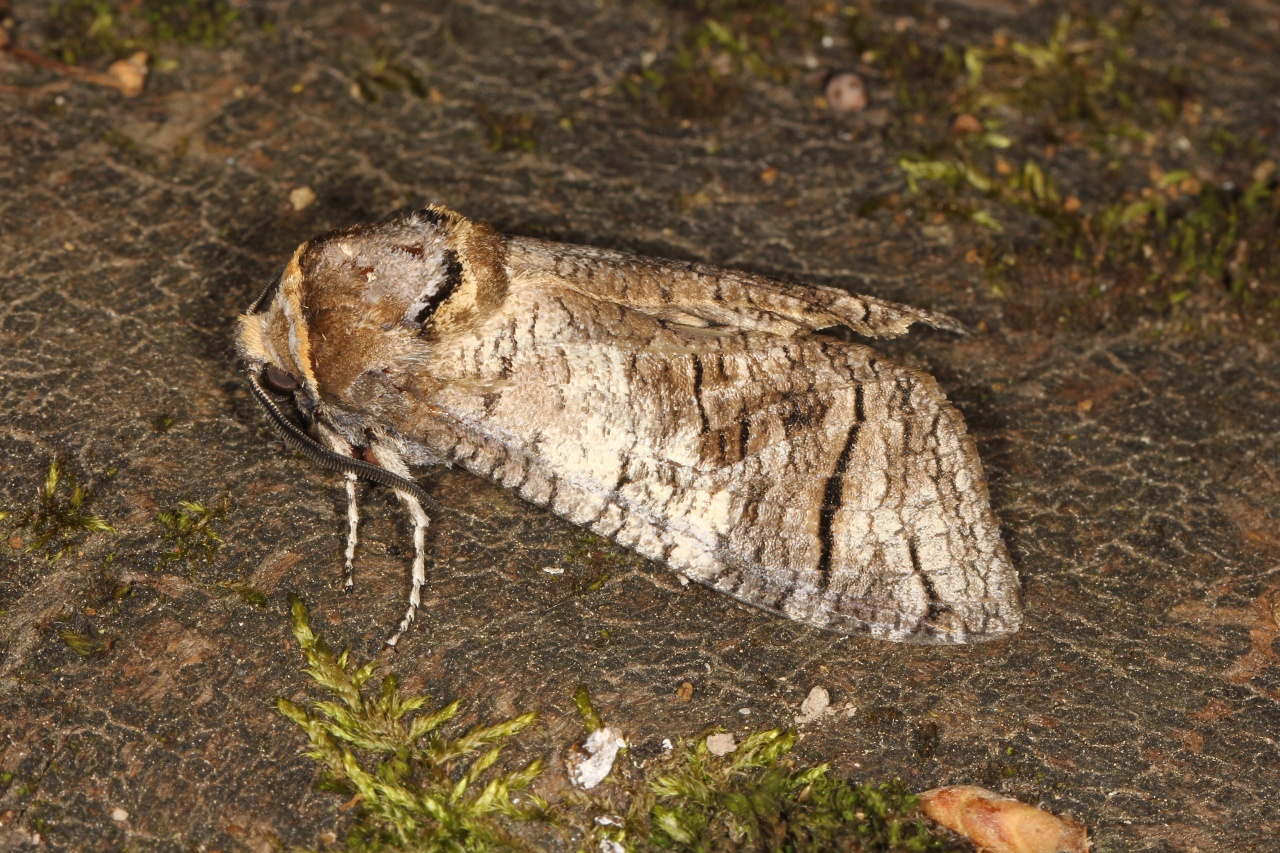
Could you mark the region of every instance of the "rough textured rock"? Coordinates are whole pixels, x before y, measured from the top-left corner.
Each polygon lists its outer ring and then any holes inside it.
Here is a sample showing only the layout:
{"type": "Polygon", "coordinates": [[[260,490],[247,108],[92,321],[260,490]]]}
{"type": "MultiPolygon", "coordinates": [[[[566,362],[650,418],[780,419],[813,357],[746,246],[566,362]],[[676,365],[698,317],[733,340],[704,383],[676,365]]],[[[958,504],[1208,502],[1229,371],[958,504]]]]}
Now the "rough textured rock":
{"type": "MultiPolygon", "coordinates": [[[[287,596],[301,594],[330,641],[370,656],[400,615],[407,583],[404,520],[385,489],[368,497],[355,593],[339,593],[345,503],[340,479],[282,450],[246,393],[229,344],[233,320],[300,241],[327,229],[438,201],[511,232],[790,275],[948,312],[985,331],[961,338],[923,331],[886,347],[897,360],[932,371],[966,418],[990,478],[992,502],[1024,585],[1025,627],[1013,638],[970,648],[921,648],[830,635],[747,609],[632,557],[580,546],[580,531],[460,471],[428,476],[423,483],[450,511],[433,520],[425,619],[391,660],[411,690],[466,700],[467,721],[537,709],[544,721],[522,742],[531,754],[554,755],[582,737],[572,696],[578,682],[633,745],[724,727],[787,725],[812,684],[829,687],[834,711],[808,730],[800,751],[858,779],[901,776],[917,791],[954,782],[990,786],[1086,824],[1101,850],[1269,850],[1280,831],[1280,671],[1276,603],[1280,598],[1280,370],[1274,344],[1221,335],[1076,334],[1003,322],[1001,302],[958,262],[955,246],[929,242],[887,216],[858,216],[861,200],[902,186],[878,134],[846,131],[801,85],[766,83],[720,124],[683,124],[609,89],[669,23],[659,4],[457,2],[417,6],[274,3],[275,36],[246,25],[227,47],[181,49],[178,67],[152,72],[138,98],[64,81],[4,58],[0,104],[0,293],[0,508],[29,508],[54,456],[94,488],[92,507],[118,530],[85,538],[54,564],[0,542],[0,848],[41,840],[54,849],[266,849],[270,844],[314,845],[345,821],[336,797],[316,791],[299,733],[271,707],[275,696],[312,697],[288,631],[287,596]],[[208,565],[170,561],[156,512],[229,494],[231,509],[215,526],[226,542],[208,565]],[[349,93],[379,50],[409,56],[432,96],[392,90],[372,104],[349,93]],[[492,144],[494,117],[534,119],[536,150],[492,144]],[[245,581],[266,595],[265,608],[245,601],[226,584],[245,581]],[[62,632],[90,635],[102,650],[81,657],[62,632]],[[936,726],[938,748],[917,754],[921,726],[936,726]],[[301,207],[290,193],[305,185],[316,200],[301,207]]],[[[34,31],[47,10],[23,0],[13,16],[34,31]]],[[[1252,75],[1275,74],[1274,60],[1252,51],[1252,75]]],[[[961,3],[946,12],[981,16],[989,4],[961,3]]]]}

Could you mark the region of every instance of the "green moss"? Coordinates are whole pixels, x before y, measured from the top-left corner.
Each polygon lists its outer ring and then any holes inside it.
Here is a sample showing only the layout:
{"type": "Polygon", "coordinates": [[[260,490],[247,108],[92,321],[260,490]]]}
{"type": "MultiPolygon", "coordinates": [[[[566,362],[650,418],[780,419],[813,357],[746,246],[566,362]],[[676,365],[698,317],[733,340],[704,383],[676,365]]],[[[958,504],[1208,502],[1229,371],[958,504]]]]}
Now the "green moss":
{"type": "Polygon", "coordinates": [[[672,17],[677,31],[672,50],[661,56],[652,55],[621,78],[620,89],[638,101],[655,97],[667,113],[679,119],[706,121],[722,118],[738,105],[751,77],[789,83],[797,77],[799,68],[784,59],[778,45],[816,33],[823,6],[817,3],[786,3],[767,0],[696,0],[666,3],[676,14],[672,17]]]}
{"type": "Polygon", "coordinates": [[[516,151],[531,153],[536,151],[542,130],[542,123],[532,115],[495,112],[481,106],[476,109],[486,130],[489,150],[493,153],[516,151]]]}
{"type": "MultiPolygon", "coordinates": [[[[25,543],[26,551],[42,553],[50,563],[60,559],[83,535],[94,532],[115,533],[114,528],[104,519],[87,511],[93,499],[91,491],[78,483],[73,472],[64,472],[60,461],[54,460],[50,464],[36,507],[24,513],[12,527],[16,530],[22,530],[31,538],[25,543]]],[[[110,469],[106,475],[107,480],[113,476],[116,470],[110,469]]],[[[8,517],[10,512],[0,513],[0,519],[8,517]]]]}
{"type": "Polygon", "coordinates": [[[428,87],[414,69],[386,51],[378,51],[370,61],[359,63],[352,74],[352,95],[367,103],[380,103],[387,94],[407,93],[416,98],[426,98],[429,93],[428,87]]]}
{"type": "Polygon", "coordinates": [[[245,603],[258,608],[265,608],[267,604],[266,595],[260,590],[245,581],[221,581],[218,585],[235,593],[245,603]]]}
{"type": "MultiPolygon", "coordinates": [[[[356,806],[346,845],[347,850],[488,850],[520,847],[509,821],[537,821],[531,835],[565,849],[645,851],[771,850],[939,853],[947,848],[942,831],[929,828],[918,814],[918,800],[898,781],[857,784],[831,775],[829,764],[805,765],[791,755],[796,733],[777,729],[748,734],[728,756],[713,756],[704,737],[678,743],[668,754],[641,767],[620,761],[602,785],[589,792],[569,790],[553,808],[527,790],[541,769],[538,760],[514,771],[496,768],[506,742],[533,722],[532,714],[462,732],[445,732],[460,707],[457,701],[428,712],[426,697],[402,695],[394,675],[385,675],[377,691],[368,688],[378,664],[353,662],[346,651],[336,656],[309,628],[307,608],[297,599],[292,604],[292,628],[306,660],[306,671],[328,696],[303,707],[283,698],[276,701],[279,711],[307,732],[310,756],[325,769],[323,784],[356,806]]],[[[573,698],[588,733],[603,725],[585,686],[579,686],[573,698]]],[[[927,731],[917,745],[929,743],[927,731]]]]}
{"type": "Polygon", "coordinates": [[[119,58],[137,50],[154,50],[169,45],[197,45],[210,49],[228,41],[239,12],[224,0],[139,0],[135,3],[116,0],[66,0],[52,4],[47,36],[56,54],[65,62],[72,65],[98,57],[119,58]]]}
{"type": "Polygon", "coordinates": [[[708,750],[705,737],[693,743],[681,743],[673,755],[648,783],[654,799],[647,818],[651,843],[660,848],[695,851],[730,849],[760,850],[943,851],[946,845],[917,816],[918,800],[899,782],[853,784],[830,775],[829,765],[799,766],[788,756],[795,742],[795,732],[772,730],[750,734],[731,754],[717,758],[708,750]]]}
{"type": "Polygon", "coordinates": [[[582,718],[585,729],[589,734],[603,727],[602,721],[591,699],[588,689],[585,684],[579,684],[574,696],[574,702],[582,718]]]}
{"type": "Polygon", "coordinates": [[[572,547],[563,556],[565,562],[587,568],[595,572],[605,569],[627,565],[632,559],[631,554],[608,540],[588,533],[583,533],[577,537],[572,547]]]}
{"type": "MultiPolygon", "coordinates": [[[[1094,221],[1091,236],[1108,251],[1147,256],[1158,274],[1164,275],[1174,285],[1221,284],[1236,298],[1248,302],[1258,299],[1258,284],[1264,280],[1274,281],[1280,273],[1280,248],[1273,237],[1280,223],[1280,190],[1269,171],[1264,170],[1241,192],[1222,186],[1202,186],[1186,170],[1167,173],[1158,180],[1155,190],[1138,199],[1122,200],[1101,211],[1094,221]]],[[[1179,287],[1168,294],[1171,305],[1181,303],[1191,291],[1179,287]]],[[[1280,307],[1280,291],[1262,296],[1278,303],[1268,307],[1280,307]]]]}
{"type": "Polygon", "coordinates": [[[895,29],[886,18],[850,9],[848,31],[855,52],[897,89],[897,101],[884,134],[907,183],[908,193],[870,199],[861,206],[867,216],[884,208],[925,221],[964,220],[974,224],[969,260],[982,268],[998,297],[1022,294],[1045,304],[1033,310],[1039,323],[1056,320],[1062,328],[1132,320],[1138,316],[1170,312],[1194,293],[1227,293],[1235,302],[1280,309],[1280,253],[1271,237],[1280,221],[1274,168],[1265,151],[1241,141],[1256,135],[1203,124],[1181,69],[1139,54],[1137,34],[1156,8],[1132,2],[1104,17],[1061,15],[1042,40],[997,34],[987,45],[925,40],[917,28],[895,29]],[[1096,286],[1103,275],[1109,288],[1096,286]]]}
{"type": "Polygon", "coordinates": [[[145,0],[141,1],[135,14],[148,25],[153,43],[198,44],[208,49],[228,40],[231,27],[240,13],[224,0],[145,0]]]}
{"type": "Polygon", "coordinates": [[[223,543],[221,536],[211,525],[224,517],[230,508],[230,499],[225,495],[217,506],[207,506],[198,502],[180,501],[177,508],[158,513],[156,521],[172,544],[172,550],[162,554],[159,558],[165,562],[183,562],[193,568],[200,564],[209,564],[223,543]]]}
{"type": "Polygon", "coordinates": [[[50,10],[50,29],[48,35],[57,53],[65,63],[73,65],[90,56],[106,55],[114,58],[124,55],[127,49],[118,34],[118,4],[104,0],[69,0],[69,2],[53,4],[50,10]]]}
{"type": "Polygon", "coordinates": [[[63,630],[60,635],[66,645],[79,655],[83,657],[90,657],[103,654],[110,648],[112,642],[90,633],[82,633],[70,630],[63,630]]]}
{"type": "Polygon", "coordinates": [[[541,771],[537,760],[518,770],[494,770],[506,742],[535,721],[534,713],[448,735],[442,730],[460,709],[458,700],[426,713],[417,713],[429,700],[422,696],[401,696],[395,675],[384,676],[377,694],[366,696],[364,686],[377,670],[376,662],[354,664],[346,651],[337,656],[309,629],[307,607],[295,599],[292,605],[293,632],[307,661],[305,672],[333,698],[311,703],[309,710],[284,699],[277,700],[278,711],[304,729],[311,744],[307,754],[326,768],[325,786],[358,800],[358,811],[350,833],[348,849],[479,850],[519,848],[502,823],[503,819],[529,820],[545,816],[545,803],[525,791],[541,771]],[[518,792],[523,802],[512,800],[518,792]]]}

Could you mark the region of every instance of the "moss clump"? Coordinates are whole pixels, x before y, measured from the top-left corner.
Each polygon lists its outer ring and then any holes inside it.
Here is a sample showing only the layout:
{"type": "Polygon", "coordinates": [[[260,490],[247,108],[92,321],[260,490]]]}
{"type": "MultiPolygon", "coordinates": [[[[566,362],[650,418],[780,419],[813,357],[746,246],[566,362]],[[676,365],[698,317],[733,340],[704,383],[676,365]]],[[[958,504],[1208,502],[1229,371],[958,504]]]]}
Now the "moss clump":
{"type": "Polygon", "coordinates": [[[257,608],[265,608],[267,604],[266,594],[246,581],[226,580],[219,582],[218,586],[233,592],[245,603],[257,608]]]}
{"type": "Polygon", "coordinates": [[[240,13],[225,0],[141,0],[137,2],[120,2],[116,0],[65,0],[52,5],[47,35],[55,52],[67,64],[77,64],[85,60],[99,57],[118,58],[140,49],[153,50],[167,45],[215,47],[227,41],[240,13]]]}
{"type": "Polygon", "coordinates": [[[829,764],[803,768],[787,757],[795,742],[795,732],[772,730],[751,734],[731,754],[718,758],[709,751],[705,737],[692,744],[682,743],[664,768],[657,771],[648,785],[655,800],[647,817],[651,842],[659,848],[695,851],[728,849],[767,851],[777,850],[912,851],[944,851],[946,845],[917,816],[918,799],[907,791],[900,781],[856,784],[829,775],[829,764]]]}
{"type": "Polygon", "coordinates": [[[62,631],[60,635],[66,645],[77,654],[83,657],[90,657],[103,654],[111,648],[111,641],[91,633],[83,633],[68,629],[62,631]]]}
{"type": "MultiPolygon", "coordinates": [[[[768,730],[750,734],[727,756],[712,755],[706,737],[681,742],[664,757],[642,768],[617,763],[604,783],[589,792],[574,790],[556,804],[554,821],[547,804],[527,790],[541,770],[537,760],[520,769],[501,771],[494,768],[507,741],[534,721],[533,713],[452,735],[442,731],[459,710],[458,701],[426,712],[427,698],[401,695],[394,675],[385,676],[378,691],[365,690],[378,665],[352,662],[347,652],[336,655],[310,630],[306,607],[296,599],[292,606],[293,631],[307,661],[306,671],[331,697],[304,708],[283,698],[276,701],[280,712],[305,730],[311,745],[306,754],[324,767],[323,786],[348,798],[357,808],[346,843],[347,850],[496,850],[522,847],[507,820],[539,820],[535,832],[567,849],[618,851],[853,851],[857,853],[939,853],[948,849],[940,831],[931,830],[918,815],[918,800],[898,781],[856,784],[831,776],[829,765],[805,766],[790,755],[796,739],[793,731],[768,730]]],[[[603,725],[585,686],[580,686],[573,699],[588,732],[603,725]]]]}
{"type": "Polygon", "coordinates": [[[211,525],[224,517],[230,508],[230,498],[225,496],[217,506],[207,506],[198,502],[180,501],[176,509],[160,512],[157,516],[157,524],[164,529],[164,536],[174,544],[171,550],[162,554],[159,558],[165,562],[183,562],[194,568],[197,564],[209,564],[223,543],[221,536],[211,525]]]}
{"type": "Polygon", "coordinates": [[[525,791],[541,771],[537,760],[518,770],[493,771],[506,742],[535,721],[534,713],[449,736],[441,730],[459,712],[458,700],[426,713],[416,714],[429,700],[424,696],[401,696],[395,675],[385,676],[376,695],[366,696],[363,688],[378,668],[376,662],[354,664],[346,651],[337,656],[310,630],[306,605],[295,599],[292,605],[292,628],[307,662],[305,671],[334,698],[311,703],[309,710],[282,698],[277,701],[278,711],[304,729],[311,743],[307,755],[325,767],[325,786],[358,801],[358,812],[350,831],[349,850],[492,850],[520,848],[502,825],[502,818],[526,820],[544,817],[546,804],[525,791]],[[519,791],[523,802],[517,804],[511,797],[519,791]]]}
{"type": "Polygon", "coordinates": [[[489,151],[493,153],[516,152],[532,153],[537,151],[539,138],[542,132],[542,124],[535,116],[527,114],[512,114],[491,111],[480,105],[476,110],[486,130],[489,151]]]}
{"type": "MultiPolygon", "coordinates": [[[[37,506],[23,515],[13,527],[23,529],[33,537],[24,545],[29,552],[41,552],[50,563],[61,558],[82,535],[95,532],[115,533],[114,529],[105,519],[86,511],[93,498],[90,490],[80,485],[72,472],[64,472],[60,463],[56,459],[50,463],[37,506]],[[68,489],[59,488],[65,483],[68,489]]],[[[0,520],[4,520],[10,513],[0,513],[0,520]]],[[[107,472],[108,479],[114,475],[114,468],[107,472]]]]}
{"type": "Polygon", "coordinates": [[[407,93],[419,99],[427,98],[430,94],[427,86],[419,75],[411,66],[385,51],[378,51],[369,60],[355,61],[350,91],[353,97],[370,104],[379,103],[386,94],[407,93]]]}
{"type": "Polygon", "coordinates": [[[580,684],[575,692],[574,702],[582,719],[585,728],[589,735],[603,727],[603,723],[593,703],[588,689],[585,684],[580,684]]]}
{"type": "Polygon", "coordinates": [[[565,562],[587,568],[593,572],[626,566],[634,560],[630,553],[606,539],[590,534],[579,534],[572,547],[562,556],[565,562]]]}
{"type": "Polygon", "coordinates": [[[1280,248],[1273,236],[1280,225],[1280,187],[1274,182],[1274,169],[1259,168],[1251,182],[1242,190],[1220,185],[1204,186],[1185,169],[1163,174],[1153,190],[1134,199],[1122,200],[1101,211],[1091,235],[1102,254],[1115,253],[1131,257],[1146,256],[1155,264],[1154,274],[1165,276],[1175,288],[1167,295],[1173,305],[1190,295],[1190,287],[1200,284],[1220,285],[1242,302],[1260,302],[1271,308],[1280,308],[1280,289],[1260,290],[1261,282],[1273,283],[1280,274],[1280,248]]]}
{"type": "Polygon", "coordinates": [[[653,55],[623,77],[620,87],[632,98],[645,99],[654,96],[669,115],[684,120],[716,120],[726,115],[738,105],[751,77],[782,82],[794,80],[799,68],[781,57],[780,42],[799,41],[802,35],[819,31],[824,6],[819,3],[775,2],[771,0],[680,0],[666,4],[674,10],[677,35],[673,41],[674,49],[661,56],[653,55]]]}
{"type": "Polygon", "coordinates": [[[986,270],[998,295],[1006,296],[1020,284],[1034,285],[1063,323],[1093,317],[1104,324],[1167,311],[1195,292],[1228,294],[1232,304],[1280,308],[1280,256],[1271,237],[1280,222],[1280,200],[1273,162],[1224,129],[1208,126],[1181,70],[1140,56],[1137,35],[1155,7],[1129,3],[1101,17],[1062,15],[1044,39],[1021,39],[998,31],[987,44],[947,44],[887,30],[886,22],[853,10],[849,27],[852,47],[894,86],[898,100],[886,132],[908,185],[908,193],[869,201],[863,209],[903,208],[935,227],[945,219],[969,221],[981,227],[968,259],[986,270]]]}

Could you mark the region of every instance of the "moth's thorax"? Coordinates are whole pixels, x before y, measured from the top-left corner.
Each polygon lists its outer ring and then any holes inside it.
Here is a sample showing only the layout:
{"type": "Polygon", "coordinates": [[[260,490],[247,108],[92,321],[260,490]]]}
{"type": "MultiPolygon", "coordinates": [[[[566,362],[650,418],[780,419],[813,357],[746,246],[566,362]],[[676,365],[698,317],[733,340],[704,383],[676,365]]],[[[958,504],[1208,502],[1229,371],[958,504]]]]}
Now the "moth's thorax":
{"type": "Polygon", "coordinates": [[[457,262],[443,226],[416,217],[374,229],[358,227],[311,242],[300,255],[301,284],[298,310],[318,387],[326,399],[346,401],[365,373],[393,369],[406,358],[422,358],[420,334],[426,313],[434,309],[456,288],[457,262]]]}

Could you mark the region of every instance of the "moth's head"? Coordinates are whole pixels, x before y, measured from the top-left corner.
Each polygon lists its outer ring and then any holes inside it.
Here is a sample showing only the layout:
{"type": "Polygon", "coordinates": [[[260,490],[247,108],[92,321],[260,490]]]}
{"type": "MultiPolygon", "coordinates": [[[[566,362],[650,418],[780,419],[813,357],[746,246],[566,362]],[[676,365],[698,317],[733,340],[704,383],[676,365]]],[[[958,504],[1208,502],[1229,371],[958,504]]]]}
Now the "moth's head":
{"type": "Polygon", "coordinates": [[[362,445],[378,421],[379,397],[406,362],[422,361],[424,346],[400,318],[414,309],[411,291],[426,280],[428,296],[440,290],[439,275],[427,275],[403,264],[402,253],[418,259],[427,253],[422,245],[397,246],[389,252],[384,238],[403,235],[392,226],[346,229],[301,245],[276,279],[266,287],[237,323],[236,347],[245,364],[253,394],[286,444],[330,468],[386,484],[429,505],[430,499],[413,481],[350,454],[362,445]],[[283,411],[289,398],[312,427],[305,430],[283,411]]]}
{"type": "Polygon", "coordinates": [[[325,234],[301,245],[277,278],[239,320],[235,344],[257,389],[281,399],[291,396],[304,417],[343,421],[348,434],[390,404],[406,373],[421,378],[437,341],[465,328],[501,302],[506,292],[501,238],[489,228],[442,207],[434,207],[374,225],[357,226],[325,234]]]}
{"type": "Polygon", "coordinates": [[[310,350],[310,335],[302,307],[303,276],[298,259],[306,248],[304,244],[271,284],[263,291],[248,312],[239,318],[236,335],[236,347],[253,381],[278,399],[292,397],[303,414],[310,414],[318,403],[320,395],[310,350]]]}

